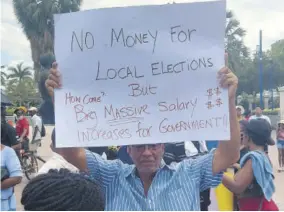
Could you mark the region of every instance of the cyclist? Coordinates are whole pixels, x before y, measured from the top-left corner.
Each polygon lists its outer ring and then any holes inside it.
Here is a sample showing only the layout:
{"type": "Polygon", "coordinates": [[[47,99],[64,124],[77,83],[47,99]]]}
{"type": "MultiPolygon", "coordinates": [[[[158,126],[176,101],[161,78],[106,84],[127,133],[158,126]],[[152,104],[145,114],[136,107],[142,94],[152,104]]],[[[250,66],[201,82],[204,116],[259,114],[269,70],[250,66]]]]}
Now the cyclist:
{"type": "Polygon", "coordinates": [[[19,141],[23,144],[25,148],[29,141],[28,137],[29,135],[29,123],[27,119],[24,115],[27,111],[28,110],[24,107],[19,107],[13,112],[16,114],[18,119],[16,125],[16,133],[19,138],[19,141]]]}

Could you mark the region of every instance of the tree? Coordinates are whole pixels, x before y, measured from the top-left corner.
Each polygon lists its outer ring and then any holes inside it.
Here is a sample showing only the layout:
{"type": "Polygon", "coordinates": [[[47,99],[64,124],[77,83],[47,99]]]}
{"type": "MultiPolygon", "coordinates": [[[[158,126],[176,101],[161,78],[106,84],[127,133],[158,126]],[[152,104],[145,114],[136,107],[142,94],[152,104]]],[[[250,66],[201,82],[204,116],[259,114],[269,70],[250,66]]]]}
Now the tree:
{"type": "Polygon", "coordinates": [[[231,69],[237,72],[242,69],[242,64],[241,62],[243,58],[248,58],[249,54],[248,48],[244,45],[243,40],[244,35],[245,37],[246,31],[240,27],[240,22],[234,18],[233,12],[229,10],[226,14],[227,24],[226,22],[225,37],[225,48],[228,54],[229,66],[231,69]]]}
{"type": "MultiPolygon", "coordinates": [[[[262,58],[263,75],[262,79],[263,83],[262,85],[264,90],[271,90],[284,85],[284,62],[283,64],[284,58],[284,39],[276,42],[271,45],[271,49],[263,53],[262,58]]],[[[239,79],[239,85],[238,94],[245,92],[251,94],[254,92],[259,92],[259,62],[258,55],[254,54],[252,58],[242,58],[241,63],[244,68],[237,72],[239,79]]]]}
{"type": "MultiPolygon", "coordinates": [[[[284,72],[284,39],[277,41],[271,45],[271,51],[269,52],[270,54],[272,64],[275,66],[273,71],[276,71],[276,77],[278,74],[282,76],[283,76],[284,72]],[[278,71],[279,73],[277,73],[278,71]]],[[[284,85],[284,82],[283,77],[279,79],[282,79],[282,85],[284,85]]]]}
{"type": "Polygon", "coordinates": [[[22,81],[18,81],[12,80],[8,81],[6,88],[6,93],[9,98],[15,105],[23,105],[23,104],[28,102],[30,98],[36,97],[38,92],[36,91],[35,86],[34,80],[30,78],[23,78],[22,81]]]}
{"type": "Polygon", "coordinates": [[[35,80],[38,81],[38,73],[40,69],[40,64],[39,59],[42,54],[50,52],[54,54],[54,23],[53,16],[54,14],[71,12],[78,11],[83,0],[18,0],[13,0],[14,12],[17,18],[20,23],[27,38],[30,42],[32,57],[34,64],[35,76],[35,80]]]}
{"type": "Polygon", "coordinates": [[[5,66],[1,66],[1,85],[4,86],[5,86],[7,77],[7,75],[4,70],[5,66]]]}
{"type": "Polygon", "coordinates": [[[24,79],[32,79],[32,74],[31,72],[32,68],[30,67],[24,67],[23,65],[24,63],[22,62],[18,64],[17,63],[16,67],[11,67],[13,66],[8,67],[8,70],[12,72],[13,73],[9,74],[7,78],[12,80],[13,81],[19,81],[20,84],[24,79]]]}

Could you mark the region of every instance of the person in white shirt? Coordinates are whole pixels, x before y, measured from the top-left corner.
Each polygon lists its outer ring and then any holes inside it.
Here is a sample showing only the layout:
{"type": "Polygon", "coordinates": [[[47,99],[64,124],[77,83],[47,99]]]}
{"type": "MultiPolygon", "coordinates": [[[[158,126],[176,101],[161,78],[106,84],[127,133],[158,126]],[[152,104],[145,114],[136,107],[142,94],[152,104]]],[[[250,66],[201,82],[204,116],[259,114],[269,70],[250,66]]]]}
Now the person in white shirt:
{"type": "MultiPolygon", "coordinates": [[[[53,130],[51,138],[52,140],[51,148],[53,152],[53,156],[45,163],[43,165],[40,169],[37,174],[43,174],[48,173],[50,169],[55,169],[59,170],[62,168],[68,169],[70,172],[77,173],[79,172],[78,168],[67,162],[64,158],[64,151],[62,151],[62,148],[56,148],[55,137],[55,130],[53,130]]],[[[72,151],[71,149],[70,147],[70,151],[72,151]]]]}
{"type": "Polygon", "coordinates": [[[263,115],[262,109],[260,107],[256,107],[255,110],[255,115],[251,116],[249,119],[249,121],[253,119],[262,119],[266,120],[271,126],[271,121],[269,117],[265,115],[263,115]]]}
{"type": "Polygon", "coordinates": [[[207,149],[205,141],[186,141],[184,142],[185,148],[185,153],[187,157],[190,157],[195,156],[202,153],[208,152],[208,149],[207,149]]]}
{"type": "Polygon", "coordinates": [[[31,117],[32,133],[32,138],[29,144],[29,149],[35,153],[36,153],[38,148],[41,144],[42,137],[41,136],[42,126],[42,122],[41,118],[37,115],[37,108],[33,107],[32,106],[29,110],[29,113],[31,117]]]}

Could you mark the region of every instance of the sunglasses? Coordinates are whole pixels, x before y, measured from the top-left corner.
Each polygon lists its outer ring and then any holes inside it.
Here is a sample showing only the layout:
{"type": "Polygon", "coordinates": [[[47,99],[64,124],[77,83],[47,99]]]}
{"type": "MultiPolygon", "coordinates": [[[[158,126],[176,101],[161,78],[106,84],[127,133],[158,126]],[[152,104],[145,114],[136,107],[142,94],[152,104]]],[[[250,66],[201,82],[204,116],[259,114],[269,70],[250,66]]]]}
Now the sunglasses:
{"type": "Polygon", "coordinates": [[[161,147],[161,144],[149,144],[145,145],[134,145],[130,146],[132,147],[137,151],[142,152],[146,150],[147,149],[152,150],[156,150],[161,147]]]}

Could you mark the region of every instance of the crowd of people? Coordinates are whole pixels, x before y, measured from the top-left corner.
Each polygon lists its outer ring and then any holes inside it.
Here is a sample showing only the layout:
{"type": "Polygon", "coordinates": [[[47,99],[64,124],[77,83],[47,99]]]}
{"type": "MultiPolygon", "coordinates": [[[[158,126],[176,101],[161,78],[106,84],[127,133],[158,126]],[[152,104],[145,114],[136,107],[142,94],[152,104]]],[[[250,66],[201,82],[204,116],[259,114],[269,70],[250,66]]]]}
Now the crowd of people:
{"type": "MultiPolygon", "coordinates": [[[[272,126],[269,118],[263,115],[260,108],[255,108],[255,115],[244,117],[244,108],[235,104],[238,79],[229,68],[225,67],[218,72],[218,78],[222,87],[228,89],[229,96],[230,129],[231,141],[189,141],[175,142],[166,144],[156,143],[144,145],[133,145],[117,147],[61,148],[56,147],[55,128],[52,133],[50,147],[53,153],[52,157],[42,166],[35,177],[25,187],[22,194],[21,202],[26,211],[47,210],[97,211],[108,210],[196,210],[207,211],[210,204],[210,189],[222,184],[235,195],[235,210],[279,210],[271,197],[275,191],[273,169],[268,154],[268,145],[276,144],[271,137],[272,126]],[[234,168],[236,174],[232,178],[223,173],[229,168],[234,168]]],[[[42,137],[45,136],[45,129],[41,120],[37,113],[37,109],[33,107],[28,110],[22,106],[15,111],[15,128],[5,121],[5,108],[1,108],[1,210],[16,210],[16,198],[14,192],[14,186],[20,183],[22,178],[21,164],[17,153],[22,150],[36,152],[41,144],[42,137]],[[32,132],[31,139],[29,139],[29,122],[25,115],[28,111],[31,117],[32,132]]],[[[54,89],[61,88],[61,77],[56,63],[54,63],[46,84],[49,94],[53,97],[54,89]]],[[[279,172],[284,171],[284,121],[280,121],[277,131],[277,145],[279,152],[279,172]]]]}
{"type": "Polygon", "coordinates": [[[19,107],[14,111],[15,125],[11,122],[6,121],[6,112],[5,107],[1,105],[1,210],[16,210],[16,201],[14,191],[14,186],[20,183],[22,178],[22,167],[21,169],[22,162],[20,156],[24,151],[32,151],[36,154],[38,147],[40,146],[42,137],[44,136],[45,130],[40,117],[37,114],[37,108],[32,107],[28,110],[24,107],[19,107]],[[32,139],[29,139],[29,135],[30,125],[28,119],[24,116],[28,111],[31,118],[32,134],[32,139]]]}

